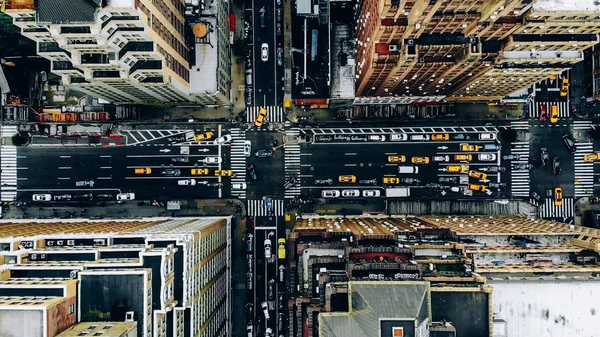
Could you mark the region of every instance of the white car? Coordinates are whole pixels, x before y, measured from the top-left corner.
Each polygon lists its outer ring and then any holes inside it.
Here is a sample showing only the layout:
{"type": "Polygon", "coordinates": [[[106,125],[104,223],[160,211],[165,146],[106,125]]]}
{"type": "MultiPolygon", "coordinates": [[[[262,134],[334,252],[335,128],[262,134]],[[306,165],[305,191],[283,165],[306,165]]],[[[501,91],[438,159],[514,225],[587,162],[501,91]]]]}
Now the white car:
{"type": "Polygon", "coordinates": [[[220,157],[207,157],[202,161],[206,164],[218,164],[222,162],[222,158],[220,157]]]}
{"type": "Polygon", "coordinates": [[[186,179],[182,180],[178,180],[178,185],[183,186],[195,186],[196,184],[196,180],[194,179],[186,179]]]}
{"type": "Polygon", "coordinates": [[[271,240],[269,239],[265,239],[264,242],[264,247],[265,259],[270,259],[272,255],[271,250],[271,240]]]}
{"type": "Polygon", "coordinates": [[[449,162],[450,160],[450,156],[446,155],[437,155],[432,157],[433,162],[449,162]]]}
{"type": "Polygon", "coordinates": [[[478,159],[481,161],[495,161],[497,157],[496,154],[492,153],[482,153],[478,155],[478,159]]]}
{"type": "Polygon", "coordinates": [[[407,141],[408,139],[408,135],[406,134],[402,133],[400,134],[391,134],[390,136],[390,140],[393,141],[407,141]]]}
{"type": "Polygon", "coordinates": [[[340,192],[337,190],[323,190],[322,193],[322,197],[325,198],[336,198],[340,196],[340,192]]]}
{"type": "Polygon", "coordinates": [[[268,57],[269,47],[267,43],[263,43],[261,46],[261,60],[264,62],[268,61],[268,57]]]}
{"type": "Polygon", "coordinates": [[[34,194],[32,198],[33,201],[51,201],[52,198],[50,194],[34,194]]]}
{"type": "Polygon", "coordinates": [[[232,183],[231,188],[234,190],[244,190],[248,187],[247,186],[245,182],[242,182],[238,183],[232,183]]]}
{"type": "Polygon", "coordinates": [[[247,139],[244,143],[244,156],[246,157],[250,157],[251,153],[251,142],[248,140],[247,139]]]}
{"type": "Polygon", "coordinates": [[[342,190],[342,196],[345,197],[359,197],[360,195],[360,191],[358,190],[342,190]]]}
{"type": "Polygon", "coordinates": [[[270,316],[268,310],[268,306],[267,302],[263,302],[262,301],[261,306],[262,309],[266,320],[269,320],[270,318],[270,316]]]}
{"type": "Polygon", "coordinates": [[[385,139],[386,139],[384,135],[369,135],[368,138],[369,141],[385,141],[385,139]]]}
{"type": "Polygon", "coordinates": [[[135,198],[135,194],[133,193],[119,193],[121,194],[117,194],[116,199],[120,201],[123,200],[134,200],[135,198]]]}
{"type": "Polygon", "coordinates": [[[496,140],[496,133],[480,133],[479,135],[479,139],[482,140],[496,140]]]}
{"type": "Polygon", "coordinates": [[[232,136],[228,134],[220,137],[214,140],[214,144],[216,144],[217,145],[226,143],[231,142],[232,138],[232,136]]]}
{"type": "Polygon", "coordinates": [[[379,197],[381,195],[379,190],[363,190],[362,194],[364,198],[365,197],[379,197]]]}

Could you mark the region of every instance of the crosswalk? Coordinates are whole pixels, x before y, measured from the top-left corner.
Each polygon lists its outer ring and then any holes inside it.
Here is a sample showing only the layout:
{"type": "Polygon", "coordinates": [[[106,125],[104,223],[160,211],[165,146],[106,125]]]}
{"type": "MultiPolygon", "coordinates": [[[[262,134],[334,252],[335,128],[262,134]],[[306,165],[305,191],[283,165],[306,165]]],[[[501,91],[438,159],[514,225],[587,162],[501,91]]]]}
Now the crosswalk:
{"type": "Polygon", "coordinates": [[[194,131],[181,129],[175,130],[168,130],[121,130],[114,133],[115,135],[119,134],[126,137],[126,145],[131,146],[145,143],[153,141],[159,139],[164,138],[168,138],[172,137],[174,142],[182,142],[186,140],[192,140],[194,136],[194,131]],[[180,138],[182,140],[176,140],[180,138]]]}
{"type": "Polygon", "coordinates": [[[574,121],[572,126],[573,130],[588,130],[592,128],[592,122],[588,120],[582,120],[584,121],[578,120],[574,121]]]}
{"type": "Polygon", "coordinates": [[[267,114],[266,121],[273,123],[280,123],[286,121],[285,114],[285,108],[278,106],[271,106],[263,107],[257,106],[253,106],[246,109],[246,123],[254,123],[258,115],[259,109],[263,108],[267,109],[267,114]]]}
{"type": "Polygon", "coordinates": [[[529,142],[513,142],[511,149],[511,154],[518,155],[520,156],[520,159],[511,161],[511,192],[512,196],[519,197],[525,197],[529,196],[530,186],[530,170],[515,170],[512,168],[513,164],[521,163],[526,164],[529,162],[529,142]]]}
{"type": "Polygon", "coordinates": [[[593,152],[593,143],[589,142],[585,143],[575,143],[576,147],[576,151],[574,155],[574,185],[575,189],[574,196],[577,197],[592,196],[594,191],[594,162],[583,162],[583,156],[593,152]]]}
{"type": "MultiPolygon", "coordinates": [[[[0,201],[12,201],[16,200],[17,192],[17,147],[11,145],[0,145],[0,201]]],[[[0,129],[0,138],[9,138],[18,132],[17,126],[7,125],[2,125],[0,129]]],[[[10,144],[10,139],[6,142],[10,144]]]]}
{"type": "Polygon", "coordinates": [[[563,204],[560,206],[556,206],[553,198],[546,198],[544,204],[539,206],[538,211],[538,217],[544,219],[550,219],[559,218],[563,219],[575,216],[574,215],[574,198],[567,197],[569,198],[563,198],[563,204]]]}
{"type": "MultiPolygon", "coordinates": [[[[248,200],[248,216],[268,216],[268,212],[267,207],[266,200],[261,199],[259,200],[248,200]]],[[[273,216],[284,216],[284,200],[273,200],[273,216]]]]}
{"type": "Polygon", "coordinates": [[[511,124],[511,128],[517,130],[529,130],[529,122],[525,120],[526,121],[511,121],[510,126],[511,124]]]}
{"type": "MultiPolygon", "coordinates": [[[[242,183],[246,182],[246,158],[244,155],[244,143],[246,139],[245,131],[237,128],[230,129],[232,137],[231,156],[231,168],[234,173],[234,177],[230,178],[232,183],[242,183]]],[[[234,197],[237,197],[241,199],[246,199],[246,190],[236,190],[232,189],[230,194],[234,197]]]]}
{"type": "Polygon", "coordinates": [[[565,101],[561,102],[531,102],[530,100],[529,105],[530,116],[535,118],[539,118],[541,111],[541,105],[546,106],[547,116],[549,119],[550,113],[551,105],[557,105],[558,107],[559,118],[567,118],[570,116],[568,106],[568,102],[565,101]]]}
{"type": "Polygon", "coordinates": [[[285,181],[288,181],[292,179],[296,179],[296,184],[293,186],[285,190],[285,198],[292,198],[301,195],[301,179],[299,179],[301,164],[300,146],[297,140],[300,135],[300,129],[290,129],[286,133],[287,140],[284,151],[284,165],[285,181]]]}

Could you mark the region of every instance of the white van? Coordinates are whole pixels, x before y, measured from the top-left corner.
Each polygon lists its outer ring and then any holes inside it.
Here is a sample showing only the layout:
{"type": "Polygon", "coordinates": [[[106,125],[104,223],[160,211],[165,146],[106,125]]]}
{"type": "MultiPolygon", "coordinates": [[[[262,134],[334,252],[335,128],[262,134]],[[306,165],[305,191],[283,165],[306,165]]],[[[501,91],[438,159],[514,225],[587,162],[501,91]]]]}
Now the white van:
{"type": "Polygon", "coordinates": [[[408,140],[408,138],[407,134],[401,133],[397,134],[391,134],[390,136],[390,140],[393,141],[404,141],[408,140]]]}
{"type": "Polygon", "coordinates": [[[419,170],[419,167],[415,166],[399,166],[398,169],[398,173],[405,174],[418,174],[419,170]]]}
{"type": "Polygon", "coordinates": [[[430,135],[426,134],[414,134],[410,136],[410,140],[413,141],[426,141],[430,139],[430,135]]]}

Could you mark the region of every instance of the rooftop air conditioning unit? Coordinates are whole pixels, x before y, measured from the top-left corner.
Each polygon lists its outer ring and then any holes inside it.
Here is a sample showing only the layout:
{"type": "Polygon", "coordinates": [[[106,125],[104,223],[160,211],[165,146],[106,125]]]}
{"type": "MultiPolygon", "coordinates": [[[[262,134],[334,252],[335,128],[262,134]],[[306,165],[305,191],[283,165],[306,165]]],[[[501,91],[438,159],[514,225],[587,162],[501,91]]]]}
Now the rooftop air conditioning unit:
{"type": "Polygon", "coordinates": [[[418,62],[423,63],[425,62],[424,57],[420,57],[418,60],[418,62]]]}
{"type": "Polygon", "coordinates": [[[134,312],[132,311],[127,311],[125,317],[125,321],[132,322],[134,321],[134,312]]]}
{"type": "Polygon", "coordinates": [[[394,44],[390,44],[389,46],[388,44],[388,49],[390,52],[394,52],[398,51],[398,45],[394,44]]]}
{"type": "Polygon", "coordinates": [[[414,44],[414,39],[408,39],[407,43],[409,47],[410,46],[413,46],[414,44]]]}

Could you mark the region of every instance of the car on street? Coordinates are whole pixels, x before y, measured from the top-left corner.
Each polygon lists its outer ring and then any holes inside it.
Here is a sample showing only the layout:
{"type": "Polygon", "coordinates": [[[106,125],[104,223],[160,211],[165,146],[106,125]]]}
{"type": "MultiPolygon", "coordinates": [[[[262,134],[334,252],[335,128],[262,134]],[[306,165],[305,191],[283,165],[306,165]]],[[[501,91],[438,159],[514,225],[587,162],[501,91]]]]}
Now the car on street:
{"type": "Polygon", "coordinates": [[[562,97],[566,97],[568,93],[569,81],[567,78],[563,78],[562,81],[562,83],[560,91],[560,96],[562,97]]]}
{"type": "Polygon", "coordinates": [[[190,161],[189,157],[172,157],[171,160],[171,162],[178,163],[188,163],[190,161]]]}
{"type": "Polygon", "coordinates": [[[74,199],[77,200],[92,200],[93,198],[93,194],[89,193],[85,193],[87,194],[80,194],[74,195],[74,199]]]}
{"type": "Polygon", "coordinates": [[[360,197],[360,192],[361,191],[353,189],[355,190],[342,190],[342,194],[341,192],[342,197],[360,197]]]}
{"type": "Polygon", "coordinates": [[[470,135],[466,134],[456,134],[451,137],[455,140],[468,140],[472,137],[470,135]]]}
{"type": "Polygon", "coordinates": [[[77,181],[76,184],[77,187],[93,187],[95,183],[94,184],[94,180],[88,180],[84,181],[77,181]]]}
{"type": "MultiPolygon", "coordinates": [[[[548,149],[546,148],[541,148],[541,166],[544,167],[548,165],[549,159],[548,149]]],[[[584,157],[584,162],[585,160],[585,155],[584,157]]]]}
{"type": "Polygon", "coordinates": [[[224,135],[214,140],[214,144],[217,145],[228,143],[232,141],[232,136],[229,134],[225,135],[224,135]]]}
{"type": "Polygon", "coordinates": [[[552,158],[552,174],[557,175],[561,173],[560,160],[560,158],[555,156],[555,157],[552,158]]]}
{"type": "Polygon", "coordinates": [[[261,46],[261,60],[264,62],[268,61],[268,59],[269,47],[267,43],[263,43],[261,46]]]}
{"type": "Polygon", "coordinates": [[[279,36],[280,36],[282,32],[281,23],[278,22],[276,25],[276,35],[279,36]]]}
{"type": "Polygon", "coordinates": [[[314,182],[316,186],[319,186],[332,185],[333,181],[333,179],[316,179],[314,182]]]}
{"type": "Polygon", "coordinates": [[[177,184],[180,186],[195,186],[196,184],[196,180],[194,179],[185,179],[181,180],[178,180],[177,184]]]}
{"type": "Polygon", "coordinates": [[[223,187],[223,183],[221,182],[211,182],[213,183],[208,183],[204,184],[206,187],[211,188],[219,188],[223,187]]]}
{"type": "Polygon", "coordinates": [[[209,140],[213,137],[213,133],[208,131],[198,134],[194,135],[194,141],[198,142],[203,141],[209,140]]]}
{"type": "Polygon", "coordinates": [[[369,141],[374,141],[378,142],[380,141],[382,142],[386,140],[386,137],[383,135],[369,135],[368,138],[369,141]]]}
{"type": "Polygon", "coordinates": [[[51,194],[35,194],[32,196],[32,200],[35,201],[43,202],[47,201],[51,201],[52,199],[52,198],[51,194]]]}
{"type": "Polygon", "coordinates": [[[390,140],[393,141],[407,141],[408,139],[408,135],[403,133],[399,133],[397,134],[391,134],[390,136],[390,140]]]}
{"type": "Polygon", "coordinates": [[[179,176],[181,175],[181,171],[178,169],[169,169],[161,171],[161,174],[167,176],[179,176]]]}
{"type": "Polygon", "coordinates": [[[265,319],[268,320],[270,319],[270,317],[268,309],[268,303],[266,301],[261,303],[261,307],[263,311],[265,319]]]}
{"type": "Polygon", "coordinates": [[[467,172],[467,168],[468,169],[466,165],[448,165],[446,168],[447,172],[452,173],[463,173],[467,172]]]}
{"type": "Polygon", "coordinates": [[[496,133],[480,133],[478,137],[480,141],[481,140],[496,140],[497,136],[496,137],[496,133]]]}
{"type": "Polygon", "coordinates": [[[583,157],[584,162],[591,162],[598,161],[600,158],[600,152],[594,152],[596,153],[585,154],[583,157]]]}
{"type": "Polygon", "coordinates": [[[413,185],[417,185],[421,184],[421,180],[416,178],[401,178],[401,182],[404,184],[413,185]]]}
{"type": "Polygon", "coordinates": [[[484,144],[483,149],[486,151],[493,151],[500,150],[501,148],[501,146],[497,144],[484,144]]]}
{"type": "Polygon", "coordinates": [[[460,146],[460,151],[471,152],[478,152],[481,147],[478,145],[469,144],[465,143],[461,143],[460,146]]]}
{"type": "Polygon", "coordinates": [[[325,198],[336,198],[340,196],[340,192],[337,190],[323,190],[321,194],[322,197],[325,198]]]}
{"type": "Polygon", "coordinates": [[[448,155],[435,155],[437,156],[433,156],[432,159],[433,162],[449,162],[450,160],[450,156],[448,155]]]}
{"type": "Polygon", "coordinates": [[[424,186],[427,188],[435,190],[440,189],[443,187],[438,183],[428,183],[424,186]]]}
{"type": "Polygon", "coordinates": [[[494,173],[501,172],[505,172],[506,170],[506,168],[502,166],[491,166],[489,167],[484,167],[480,168],[481,171],[486,172],[494,173]]]}
{"type": "Polygon", "coordinates": [[[454,160],[457,161],[465,161],[469,162],[472,161],[473,158],[472,155],[468,154],[457,154],[454,156],[454,160]]]}
{"type": "Polygon", "coordinates": [[[278,66],[282,66],[283,64],[283,48],[279,47],[278,49],[277,47],[277,55],[276,53],[277,60],[277,64],[278,66]]]}
{"type": "Polygon", "coordinates": [[[469,184],[468,187],[470,190],[484,192],[486,191],[486,187],[485,185],[475,184],[469,184]]]}
{"type": "Polygon", "coordinates": [[[246,248],[247,252],[252,252],[253,250],[253,234],[251,233],[247,233],[246,236],[246,248]]]}
{"type": "Polygon", "coordinates": [[[133,193],[120,193],[116,195],[116,200],[120,201],[125,200],[135,200],[135,194],[133,193]]]}
{"type": "Polygon", "coordinates": [[[285,180],[284,186],[284,190],[286,190],[296,185],[297,182],[295,177],[294,177],[290,179],[286,181],[285,180]]]}
{"type": "Polygon", "coordinates": [[[245,141],[244,142],[244,148],[243,146],[244,156],[246,157],[250,157],[251,155],[251,141],[247,140],[245,141]]]}
{"type": "Polygon", "coordinates": [[[222,162],[222,158],[220,157],[207,157],[202,161],[206,164],[218,164],[222,162]]]}
{"type": "Polygon", "coordinates": [[[135,174],[150,174],[152,173],[152,169],[150,167],[147,167],[143,168],[135,168],[134,171],[135,174]]]}
{"type": "Polygon", "coordinates": [[[556,206],[562,206],[563,202],[563,193],[562,188],[558,187],[557,186],[554,190],[554,202],[556,206]]]}
{"type": "Polygon", "coordinates": [[[247,171],[250,176],[254,181],[258,180],[258,179],[255,166],[253,165],[255,164],[249,164],[247,167],[247,171]]]}
{"type": "Polygon", "coordinates": [[[231,189],[234,190],[244,190],[248,187],[247,186],[245,182],[239,182],[237,183],[232,183],[231,185],[231,189]]]}
{"type": "Polygon", "coordinates": [[[215,176],[228,177],[232,177],[233,175],[233,171],[231,170],[215,170],[215,176]]]}
{"type": "Polygon", "coordinates": [[[273,335],[273,331],[271,327],[267,327],[265,330],[265,337],[274,337],[273,335]]]}
{"type": "Polygon", "coordinates": [[[400,163],[398,162],[404,163],[406,160],[406,156],[402,155],[389,155],[387,159],[389,163],[400,163]]]}
{"type": "Polygon", "coordinates": [[[264,249],[264,255],[266,260],[270,259],[272,255],[271,244],[271,240],[269,239],[265,239],[263,243],[264,249]]]}
{"type": "Polygon", "coordinates": [[[441,133],[443,134],[432,134],[431,139],[433,141],[446,141],[450,139],[450,135],[446,133],[441,133]]]}
{"type": "Polygon", "coordinates": [[[458,178],[456,177],[439,177],[438,180],[441,183],[449,183],[454,184],[458,183],[458,178]]]}
{"type": "Polygon", "coordinates": [[[519,163],[517,164],[513,164],[512,168],[514,169],[512,170],[530,170],[534,167],[533,166],[532,164],[519,163]]]}
{"type": "Polygon", "coordinates": [[[105,200],[110,199],[114,199],[114,196],[111,194],[98,194],[97,196],[96,194],[96,199],[100,200],[103,199],[105,200]]]}
{"type": "Polygon", "coordinates": [[[64,194],[62,195],[57,195],[53,196],[53,200],[56,201],[67,201],[72,199],[72,195],[68,194],[64,194]]]}
{"type": "Polygon", "coordinates": [[[274,213],[274,208],[273,199],[269,197],[268,197],[266,198],[265,199],[265,204],[268,216],[272,216],[274,213]]]}
{"type": "Polygon", "coordinates": [[[520,160],[521,156],[518,154],[509,154],[507,155],[503,155],[502,159],[505,160],[520,160]]]}
{"type": "Polygon", "coordinates": [[[478,160],[481,161],[495,161],[497,157],[496,158],[496,154],[492,153],[482,153],[478,155],[478,160]]]}
{"type": "Polygon", "coordinates": [[[278,259],[285,259],[286,257],[286,250],[285,246],[286,240],[283,238],[279,238],[278,241],[278,259]]]}
{"type": "Polygon", "coordinates": [[[558,122],[559,118],[558,106],[554,104],[550,106],[551,110],[550,117],[550,122],[553,123],[553,124],[558,122]]]}
{"type": "Polygon", "coordinates": [[[396,177],[383,177],[382,182],[384,183],[382,184],[387,184],[391,185],[400,184],[400,178],[396,177]]]}
{"type": "Polygon", "coordinates": [[[538,193],[534,192],[532,192],[531,195],[531,197],[535,200],[539,202],[541,201],[541,197],[538,193]]]}
{"type": "Polygon", "coordinates": [[[469,177],[480,180],[484,180],[487,179],[487,174],[479,171],[473,170],[469,170],[468,174],[469,176],[469,177]]]}
{"type": "Polygon", "coordinates": [[[542,122],[547,120],[547,110],[546,103],[540,103],[540,115],[539,120],[542,121],[542,122]]]}
{"type": "Polygon", "coordinates": [[[352,175],[340,175],[338,178],[339,182],[342,183],[355,183],[356,181],[356,176],[352,175]]]}
{"type": "Polygon", "coordinates": [[[411,158],[411,162],[414,164],[429,164],[430,160],[430,158],[426,156],[415,156],[411,158]]]}
{"type": "Polygon", "coordinates": [[[410,135],[410,140],[413,141],[426,141],[430,140],[430,135],[428,134],[414,134],[410,135]]]}
{"type": "Polygon", "coordinates": [[[261,158],[270,157],[273,155],[273,151],[271,150],[266,149],[262,149],[255,152],[255,157],[261,158]]]}
{"type": "Polygon", "coordinates": [[[378,180],[376,179],[361,179],[363,180],[359,180],[359,185],[377,185],[378,180]]]}
{"type": "Polygon", "coordinates": [[[262,127],[264,123],[268,112],[267,113],[267,109],[263,108],[260,108],[254,123],[254,125],[258,127],[262,127]]]}
{"type": "Polygon", "coordinates": [[[379,190],[363,190],[362,192],[362,196],[365,197],[379,197],[381,194],[379,190]]]}
{"type": "MultiPolygon", "coordinates": [[[[282,13],[281,15],[282,11],[281,8],[278,8],[276,12],[276,18],[277,22],[281,22],[281,17],[282,13]]],[[[277,0],[279,1],[281,0],[277,0]]]]}
{"type": "Polygon", "coordinates": [[[208,175],[209,173],[209,169],[205,168],[197,168],[195,169],[191,169],[191,175],[208,175]]]}
{"type": "Polygon", "coordinates": [[[253,273],[251,272],[247,272],[246,274],[246,278],[247,282],[246,286],[248,290],[252,290],[253,286],[253,273]]]}
{"type": "Polygon", "coordinates": [[[490,182],[488,185],[489,188],[504,188],[506,187],[506,183],[496,183],[490,182]]]}
{"type": "Polygon", "coordinates": [[[564,143],[567,148],[571,153],[575,153],[576,151],[576,146],[572,137],[570,134],[567,134],[562,137],[564,143]]]}

